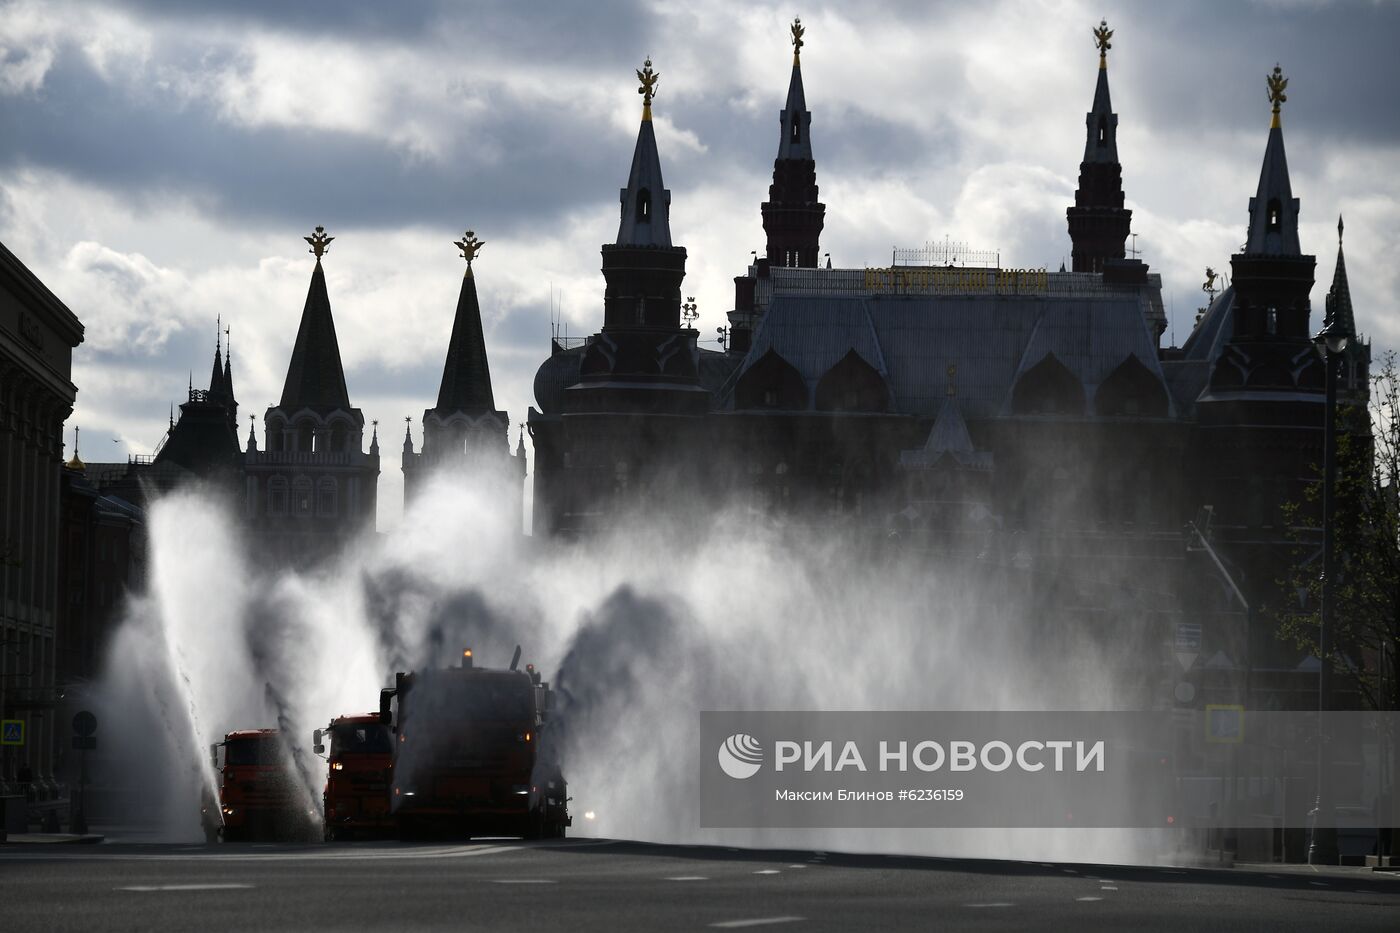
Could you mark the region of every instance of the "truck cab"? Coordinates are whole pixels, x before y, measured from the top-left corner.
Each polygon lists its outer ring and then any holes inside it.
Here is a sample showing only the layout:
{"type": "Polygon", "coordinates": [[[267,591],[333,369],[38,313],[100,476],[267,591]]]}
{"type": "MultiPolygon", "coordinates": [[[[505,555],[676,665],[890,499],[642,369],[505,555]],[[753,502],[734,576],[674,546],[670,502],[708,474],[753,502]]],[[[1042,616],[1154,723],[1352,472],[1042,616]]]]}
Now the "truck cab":
{"type": "Polygon", "coordinates": [[[211,763],[217,778],[218,801],[211,800],[207,791],[203,802],[202,821],[207,840],[237,841],[280,838],[299,835],[305,831],[308,818],[292,768],[288,750],[280,732],[274,729],[230,731],[223,741],[210,746],[211,763]]]}
{"type": "Polygon", "coordinates": [[[518,671],[519,647],[509,669],[497,670],[475,667],[470,650],[464,651],[461,667],[395,674],[395,687],[381,691],[380,721],[393,730],[393,775],[390,808],[401,835],[409,837],[432,831],[464,835],[515,835],[528,838],[561,837],[571,822],[567,809],[567,786],[549,740],[552,693],[532,667],[518,671]]]}
{"type": "Polygon", "coordinates": [[[381,724],[376,713],[337,717],[326,728],[313,731],[313,745],[316,755],[326,754],[328,741],[327,778],[323,794],[323,836],[326,841],[387,834],[394,826],[389,809],[389,784],[392,771],[392,736],[388,726],[381,724]]]}

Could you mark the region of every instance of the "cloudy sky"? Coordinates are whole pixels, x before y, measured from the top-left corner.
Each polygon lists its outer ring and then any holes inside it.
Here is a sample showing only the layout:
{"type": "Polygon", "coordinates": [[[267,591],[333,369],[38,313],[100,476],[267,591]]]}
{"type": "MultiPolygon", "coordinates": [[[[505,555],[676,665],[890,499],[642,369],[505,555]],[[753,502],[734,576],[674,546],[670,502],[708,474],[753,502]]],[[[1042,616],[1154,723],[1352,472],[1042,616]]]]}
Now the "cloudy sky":
{"type": "Polygon", "coordinates": [[[1348,267],[1359,325],[1379,349],[1400,346],[1400,63],[1400,5],[1389,3],[850,2],[658,4],[606,0],[552,5],[490,2],[183,3],[167,0],[98,3],[0,0],[0,237],[87,325],[86,342],[75,352],[76,415],[89,461],[152,451],[192,368],[198,385],[207,380],[218,314],[232,329],[236,389],[245,418],[278,399],[313,262],[301,238],[321,223],[337,238],[325,265],[352,401],[385,429],[380,528],[400,520],[402,421],[434,403],[462,269],[452,242],[469,226],[488,243],[476,265],[498,406],[524,421],[534,370],[548,352],[552,303],[575,335],[596,331],[603,318],[598,246],[616,235],[618,187],[625,183],[640,111],[633,72],[649,54],[662,77],[655,118],[676,241],[690,251],[685,293],[698,299],[702,335],[712,335],[732,303],[732,280],[764,242],[758,205],[766,197],[790,66],[787,23],[800,14],[808,30],[802,65],[827,226],[821,244],[839,267],[887,264],[891,248],[950,238],[1000,252],[1005,266],[1058,266],[1070,253],[1064,211],[1072,199],[1098,63],[1089,29],[1104,15],[1116,31],[1109,66],[1127,197],[1142,258],[1163,275],[1175,342],[1185,341],[1200,303],[1204,267],[1226,269],[1243,236],[1270,120],[1264,78],[1277,60],[1290,78],[1284,121],[1294,193],[1302,199],[1303,247],[1318,256],[1315,312],[1334,271],[1337,213],[1346,214],[1348,267]]]}

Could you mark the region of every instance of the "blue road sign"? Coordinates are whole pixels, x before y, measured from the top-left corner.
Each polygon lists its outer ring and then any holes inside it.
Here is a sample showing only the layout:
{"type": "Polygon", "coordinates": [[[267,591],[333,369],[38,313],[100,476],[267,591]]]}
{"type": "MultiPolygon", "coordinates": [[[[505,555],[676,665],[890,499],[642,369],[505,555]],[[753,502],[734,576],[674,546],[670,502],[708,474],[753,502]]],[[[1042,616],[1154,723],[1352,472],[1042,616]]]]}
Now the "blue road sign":
{"type": "Polygon", "coordinates": [[[0,745],[9,746],[21,746],[25,744],[24,725],[24,720],[1,720],[0,725],[0,745]]]}

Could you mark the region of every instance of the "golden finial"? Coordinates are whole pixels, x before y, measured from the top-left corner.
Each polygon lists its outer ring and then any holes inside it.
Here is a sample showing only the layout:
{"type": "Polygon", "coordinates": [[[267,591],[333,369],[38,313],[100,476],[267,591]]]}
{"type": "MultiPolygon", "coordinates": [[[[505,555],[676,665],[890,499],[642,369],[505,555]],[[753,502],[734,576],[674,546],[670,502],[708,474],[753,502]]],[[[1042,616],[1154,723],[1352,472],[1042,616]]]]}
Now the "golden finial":
{"type": "Polygon", "coordinates": [[[957,370],[957,363],[950,363],[947,368],[948,383],[946,393],[948,397],[955,397],[956,393],[955,384],[955,378],[957,370]]]}
{"type": "Polygon", "coordinates": [[[329,244],[333,241],[334,237],[326,236],[322,226],[316,226],[313,236],[303,237],[312,247],[310,251],[314,254],[318,263],[325,252],[327,252],[329,244]]]}
{"type": "Polygon", "coordinates": [[[470,276],[472,261],[486,243],[476,238],[473,230],[467,230],[462,240],[453,242],[458,247],[467,263],[467,269],[465,275],[470,276]]]}
{"type": "Polygon", "coordinates": [[[1272,74],[1267,77],[1268,97],[1272,104],[1272,117],[1271,128],[1281,128],[1280,114],[1281,104],[1287,100],[1285,93],[1288,83],[1288,79],[1284,77],[1280,66],[1276,64],[1272,74]]]}
{"type": "Polygon", "coordinates": [[[791,41],[794,48],[794,66],[800,66],[800,51],[804,43],[803,37],[805,33],[805,27],[802,26],[800,17],[796,17],[791,25],[791,41]]]}
{"type": "Polygon", "coordinates": [[[1113,35],[1113,30],[1108,29],[1106,20],[1101,20],[1100,26],[1093,30],[1096,46],[1100,52],[1100,68],[1106,68],[1106,53],[1111,48],[1111,44],[1110,40],[1113,35]]]}
{"type": "Polygon", "coordinates": [[[637,92],[644,96],[643,121],[651,121],[651,103],[656,93],[655,89],[659,79],[659,73],[653,72],[649,56],[644,63],[644,68],[636,72],[638,80],[642,83],[637,92]]]}

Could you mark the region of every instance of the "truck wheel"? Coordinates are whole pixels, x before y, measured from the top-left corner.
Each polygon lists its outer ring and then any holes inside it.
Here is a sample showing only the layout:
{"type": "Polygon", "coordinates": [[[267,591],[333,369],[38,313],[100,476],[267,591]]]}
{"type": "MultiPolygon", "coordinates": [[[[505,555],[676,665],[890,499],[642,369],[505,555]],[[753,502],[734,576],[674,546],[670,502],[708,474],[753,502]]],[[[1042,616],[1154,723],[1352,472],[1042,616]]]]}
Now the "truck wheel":
{"type": "Polygon", "coordinates": [[[525,840],[537,840],[546,837],[548,826],[545,820],[544,809],[542,805],[529,811],[525,817],[522,835],[525,840]]]}

